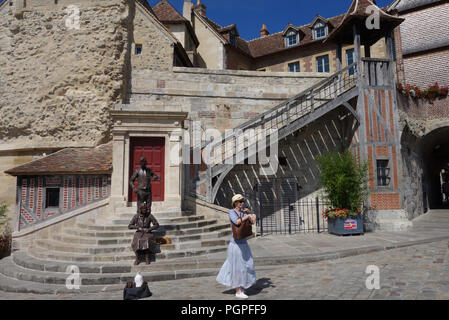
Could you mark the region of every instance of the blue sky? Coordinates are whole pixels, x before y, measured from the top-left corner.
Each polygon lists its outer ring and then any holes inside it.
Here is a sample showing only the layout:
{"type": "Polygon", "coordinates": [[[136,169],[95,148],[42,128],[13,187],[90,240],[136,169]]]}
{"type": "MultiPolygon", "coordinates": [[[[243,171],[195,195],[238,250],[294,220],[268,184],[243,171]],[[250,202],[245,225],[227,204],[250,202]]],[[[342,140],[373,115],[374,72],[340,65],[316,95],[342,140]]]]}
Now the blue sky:
{"type": "MultiPolygon", "coordinates": [[[[207,15],[210,19],[223,26],[225,26],[236,23],[241,37],[248,40],[259,37],[259,31],[263,23],[266,24],[270,33],[275,33],[283,30],[289,22],[295,25],[302,25],[310,23],[314,18],[317,13],[326,18],[341,14],[346,12],[353,1],[351,0],[251,0],[202,0],[201,2],[207,5],[207,15]]],[[[182,13],[183,0],[168,0],[178,11],[182,13]]],[[[378,0],[377,5],[381,7],[388,5],[394,0],[378,0]]],[[[158,0],[147,0],[152,7],[160,1],[158,0]]],[[[193,0],[195,4],[197,0],[193,0]]]]}

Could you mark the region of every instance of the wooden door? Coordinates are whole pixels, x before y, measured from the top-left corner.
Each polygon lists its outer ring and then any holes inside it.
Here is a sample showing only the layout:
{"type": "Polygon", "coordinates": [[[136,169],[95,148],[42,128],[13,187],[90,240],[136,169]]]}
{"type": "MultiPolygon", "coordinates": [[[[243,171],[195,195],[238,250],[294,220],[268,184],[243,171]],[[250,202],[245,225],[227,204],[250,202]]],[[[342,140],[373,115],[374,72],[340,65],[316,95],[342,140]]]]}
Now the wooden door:
{"type": "MultiPolygon", "coordinates": [[[[159,201],[164,201],[164,182],[165,152],[165,138],[155,137],[141,137],[137,138],[131,138],[130,151],[130,170],[129,177],[131,177],[134,171],[140,167],[140,158],[144,156],[147,160],[147,167],[152,169],[159,178],[158,180],[152,180],[151,184],[152,188],[152,201],[158,202],[159,201]]],[[[133,202],[137,202],[137,195],[130,188],[129,193],[129,199],[133,202]]],[[[137,188],[137,180],[134,183],[137,188]]]]}

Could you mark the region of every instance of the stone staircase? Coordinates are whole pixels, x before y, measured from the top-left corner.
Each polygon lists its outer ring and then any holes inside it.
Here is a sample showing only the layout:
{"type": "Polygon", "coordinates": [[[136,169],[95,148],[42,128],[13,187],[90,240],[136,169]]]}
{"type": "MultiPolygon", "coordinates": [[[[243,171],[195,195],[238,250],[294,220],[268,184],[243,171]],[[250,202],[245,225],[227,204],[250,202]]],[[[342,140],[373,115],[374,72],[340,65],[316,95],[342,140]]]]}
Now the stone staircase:
{"type": "Polygon", "coordinates": [[[209,263],[199,263],[196,258],[209,254],[226,251],[231,233],[229,223],[225,217],[221,218],[205,215],[195,215],[189,211],[172,211],[153,213],[161,226],[154,233],[156,237],[169,237],[172,243],[157,245],[158,249],[149,266],[142,262],[139,266],[132,265],[135,257],[130,245],[135,231],[127,229],[128,224],[135,212],[135,208],[118,208],[114,217],[106,216],[81,222],[77,221],[46,239],[36,239],[28,249],[14,252],[12,256],[3,259],[0,263],[0,290],[12,292],[51,293],[74,293],[95,292],[121,290],[127,281],[132,281],[138,270],[148,282],[214,275],[220,266],[217,261],[209,263]],[[81,285],[79,290],[72,290],[66,287],[66,281],[70,274],[67,269],[72,264],[80,269],[81,285]]]}

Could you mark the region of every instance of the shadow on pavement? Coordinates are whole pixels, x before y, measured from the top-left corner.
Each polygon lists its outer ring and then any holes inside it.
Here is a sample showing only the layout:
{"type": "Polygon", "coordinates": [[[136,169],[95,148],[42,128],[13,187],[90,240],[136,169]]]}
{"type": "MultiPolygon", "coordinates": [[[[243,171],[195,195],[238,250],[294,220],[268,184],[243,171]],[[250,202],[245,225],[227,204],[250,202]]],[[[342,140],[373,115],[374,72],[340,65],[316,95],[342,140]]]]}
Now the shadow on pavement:
{"type": "MultiPolygon", "coordinates": [[[[255,284],[249,288],[245,290],[245,293],[249,296],[257,295],[258,294],[264,289],[271,287],[275,287],[272,282],[270,278],[262,278],[257,280],[255,284]]],[[[230,294],[234,295],[237,291],[234,289],[230,289],[223,292],[221,293],[226,294],[230,294]]]]}

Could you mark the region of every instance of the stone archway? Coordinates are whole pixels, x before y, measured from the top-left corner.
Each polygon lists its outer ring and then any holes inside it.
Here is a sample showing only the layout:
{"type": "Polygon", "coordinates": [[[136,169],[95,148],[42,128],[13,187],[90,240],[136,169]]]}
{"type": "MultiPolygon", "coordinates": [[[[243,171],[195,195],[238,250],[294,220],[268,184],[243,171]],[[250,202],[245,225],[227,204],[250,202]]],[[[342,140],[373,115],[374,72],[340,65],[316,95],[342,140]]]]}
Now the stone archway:
{"type": "Polygon", "coordinates": [[[440,209],[445,207],[449,207],[449,201],[443,201],[442,186],[443,179],[449,179],[449,126],[444,126],[433,130],[421,138],[420,146],[423,164],[423,172],[424,182],[427,187],[428,199],[430,209],[440,209]]]}
{"type": "Polygon", "coordinates": [[[446,120],[424,126],[422,131],[417,133],[405,126],[402,131],[401,136],[401,151],[403,174],[403,182],[401,190],[404,208],[410,220],[415,218],[431,209],[449,208],[449,202],[443,200],[442,189],[441,191],[442,178],[447,174],[442,174],[443,170],[448,173],[446,178],[449,178],[449,122],[446,120]]]}

